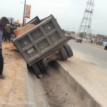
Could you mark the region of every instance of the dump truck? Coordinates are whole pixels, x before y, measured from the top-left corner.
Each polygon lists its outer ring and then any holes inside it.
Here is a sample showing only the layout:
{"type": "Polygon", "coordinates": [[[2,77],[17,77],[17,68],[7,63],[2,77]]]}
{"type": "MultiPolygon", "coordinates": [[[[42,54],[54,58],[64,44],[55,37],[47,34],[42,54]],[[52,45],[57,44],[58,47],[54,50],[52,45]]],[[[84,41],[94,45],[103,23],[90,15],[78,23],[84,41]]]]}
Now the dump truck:
{"type": "Polygon", "coordinates": [[[41,75],[42,74],[46,72],[46,67],[47,67],[49,62],[57,60],[61,60],[65,61],[69,58],[73,56],[73,52],[71,48],[67,43],[68,39],[67,38],[60,27],[57,21],[54,17],[55,16],[51,15],[45,18],[40,20],[39,17],[36,17],[30,21],[23,27],[18,29],[19,31],[19,32],[15,31],[16,35],[16,38],[13,39],[13,42],[14,44],[20,52],[24,58],[27,64],[27,69],[28,67],[29,71],[34,71],[34,72],[39,79],[41,75]],[[20,32],[21,30],[23,32],[20,32]]]}

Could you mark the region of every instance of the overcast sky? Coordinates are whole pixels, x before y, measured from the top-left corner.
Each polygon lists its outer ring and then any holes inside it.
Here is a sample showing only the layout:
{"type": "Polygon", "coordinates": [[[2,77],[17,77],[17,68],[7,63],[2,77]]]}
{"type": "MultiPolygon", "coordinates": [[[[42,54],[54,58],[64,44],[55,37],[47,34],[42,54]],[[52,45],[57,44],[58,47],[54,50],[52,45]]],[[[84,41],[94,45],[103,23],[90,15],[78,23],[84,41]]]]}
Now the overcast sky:
{"type": "MultiPolygon", "coordinates": [[[[41,18],[43,18],[50,15],[51,14],[53,14],[58,21],[59,25],[60,23],[61,28],[63,28],[67,30],[73,30],[78,31],[79,26],[83,16],[84,11],[86,7],[86,4],[88,0],[27,0],[27,4],[31,5],[32,6],[31,17],[32,18],[38,15],[41,18]]],[[[107,4],[107,0],[95,0],[94,14],[93,17],[92,26],[92,30],[94,33],[98,33],[107,35],[107,4]]],[[[22,22],[23,14],[23,4],[20,3],[25,1],[23,0],[0,0],[0,17],[4,16],[9,17],[14,17],[17,21],[19,18],[20,22],[22,22]]]]}

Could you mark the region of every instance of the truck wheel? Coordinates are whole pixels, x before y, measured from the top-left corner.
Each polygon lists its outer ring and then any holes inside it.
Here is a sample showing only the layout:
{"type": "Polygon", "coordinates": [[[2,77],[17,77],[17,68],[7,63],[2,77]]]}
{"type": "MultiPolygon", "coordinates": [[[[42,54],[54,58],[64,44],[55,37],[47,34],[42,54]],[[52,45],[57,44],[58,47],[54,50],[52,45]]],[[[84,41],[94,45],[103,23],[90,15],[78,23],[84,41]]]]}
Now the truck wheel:
{"type": "Polygon", "coordinates": [[[27,68],[30,73],[34,74],[34,71],[32,67],[30,67],[27,63],[27,68]]]}
{"type": "Polygon", "coordinates": [[[63,46],[60,51],[61,59],[62,60],[64,61],[68,59],[68,56],[66,51],[63,46]]]}
{"type": "Polygon", "coordinates": [[[67,43],[66,45],[65,43],[64,48],[66,51],[69,58],[73,56],[73,52],[69,45],[67,43]]]}
{"type": "Polygon", "coordinates": [[[106,47],[105,45],[104,50],[107,50],[107,46],[106,47]]]}
{"type": "Polygon", "coordinates": [[[43,62],[41,61],[40,61],[37,63],[42,73],[46,73],[46,68],[43,62]]]}
{"type": "Polygon", "coordinates": [[[32,67],[36,76],[38,77],[36,78],[42,78],[42,74],[37,64],[35,63],[32,67]]]}

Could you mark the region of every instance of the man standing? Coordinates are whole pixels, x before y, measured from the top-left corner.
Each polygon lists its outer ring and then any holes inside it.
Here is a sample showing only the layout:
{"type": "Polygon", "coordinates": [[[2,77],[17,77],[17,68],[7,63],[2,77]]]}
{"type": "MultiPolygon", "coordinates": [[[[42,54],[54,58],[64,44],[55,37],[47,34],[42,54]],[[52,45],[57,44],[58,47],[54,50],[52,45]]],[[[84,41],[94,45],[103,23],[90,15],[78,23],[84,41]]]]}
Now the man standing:
{"type": "Polygon", "coordinates": [[[2,42],[3,30],[3,26],[1,22],[1,19],[0,22],[0,79],[3,79],[4,77],[2,73],[3,73],[3,62],[2,49],[2,42]]]}
{"type": "Polygon", "coordinates": [[[7,40],[10,44],[11,34],[11,25],[10,24],[6,24],[5,28],[7,40]]]}
{"type": "Polygon", "coordinates": [[[3,30],[7,23],[8,24],[9,23],[8,19],[6,17],[2,17],[0,20],[0,79],[3,79],[4,77],[3,72],[3,68],[4,62],[2,52],[2,42],[3,30]]]}

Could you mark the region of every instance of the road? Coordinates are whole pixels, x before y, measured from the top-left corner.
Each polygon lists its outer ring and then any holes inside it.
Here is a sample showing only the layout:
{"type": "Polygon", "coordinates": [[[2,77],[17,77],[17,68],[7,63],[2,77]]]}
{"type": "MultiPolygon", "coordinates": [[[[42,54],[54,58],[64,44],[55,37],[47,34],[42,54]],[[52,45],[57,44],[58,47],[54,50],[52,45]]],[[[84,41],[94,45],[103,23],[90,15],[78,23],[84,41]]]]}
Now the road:
{"type": "Polygon", "coordinates": [[[93,63],[95,66],[100,67],[105,71],[107,72],[107,51],[104,50],[103,47],[98,46],[84,43],[80,44],[77,43],[73,41],[70,41],[69,44],[72,48],[74,51],[75,53],[75,51],[81,53],[86,56],[86,59],[84,59],[91,62],[89,63],[93,63]]]}
{"type": "Polygon", "coordinates": [[[74,55],[73,57],[69,59],[65,62],[60,61],[60,63],[69,73],[77,81],[81,84],[81,86],[85,88],[90,95],[94,97],[94,99],[102,105],[102,107],[107,107],[107,94],[104,93],[107,93],[107,51],[103,50],[103,48],[100,48],[95,45],[92,45],[84,43],[80,44],[73,41],[69,41],[69,44],[72,48],[74,55]]]}

